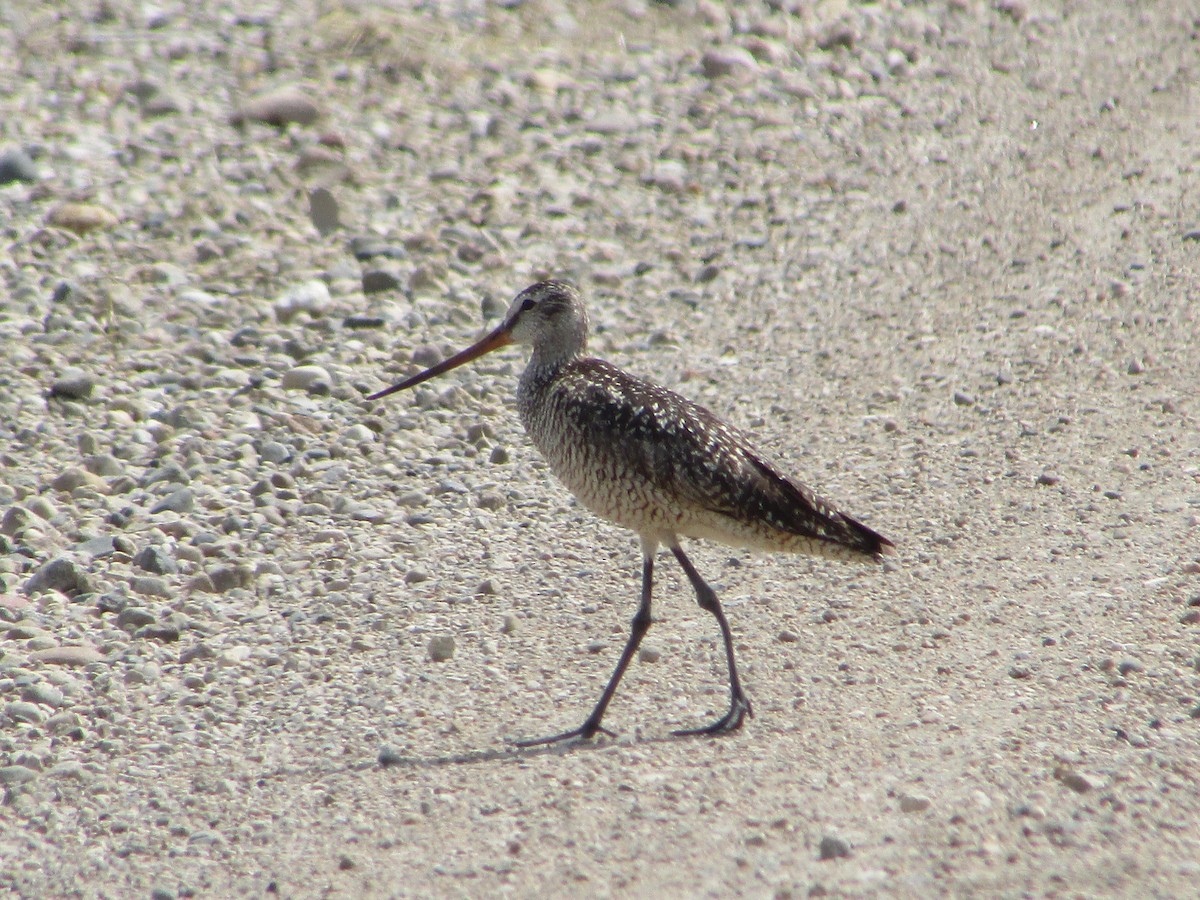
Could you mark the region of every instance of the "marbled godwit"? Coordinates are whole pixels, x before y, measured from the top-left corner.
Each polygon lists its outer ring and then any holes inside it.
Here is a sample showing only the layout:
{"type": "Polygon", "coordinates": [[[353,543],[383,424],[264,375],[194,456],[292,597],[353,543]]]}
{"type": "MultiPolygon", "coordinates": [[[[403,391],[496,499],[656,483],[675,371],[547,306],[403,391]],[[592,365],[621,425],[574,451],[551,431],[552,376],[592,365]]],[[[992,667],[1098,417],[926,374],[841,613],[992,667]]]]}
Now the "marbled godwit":
{"type": "Polygon", "coordinates": [[[589,321],[578,290],[567,282],[550,280],[529,286],[515,298],[500,325],[473,346],[366,399],[374,400],[421,383],[509,343],[530,345],[533,353],[517,388],[518,407],[525,429],[558,478],[594,513],[640,534],[643,559],[642,595],[625,648],[597,704],[582,726],[550,737],[519,742],[524,747],[611,733],[600,724],[622,677],[650,624],[654,556],[660,544],[669,548],[693,585],[699,605],[715,617],[722,635],[730,683],[730,708],[721,718],[703,727],[673,732],[677,734],[714,734],[736,730],[753,711],[738,676],[731,630],[716,594],[694,567],[680,545],[680,537],[704,538],[735,546],[861,560],[876,559],[892,551],[892,542],[839,510],[765,460],[742,432],[682,396],[585,355],[589,321]]]}

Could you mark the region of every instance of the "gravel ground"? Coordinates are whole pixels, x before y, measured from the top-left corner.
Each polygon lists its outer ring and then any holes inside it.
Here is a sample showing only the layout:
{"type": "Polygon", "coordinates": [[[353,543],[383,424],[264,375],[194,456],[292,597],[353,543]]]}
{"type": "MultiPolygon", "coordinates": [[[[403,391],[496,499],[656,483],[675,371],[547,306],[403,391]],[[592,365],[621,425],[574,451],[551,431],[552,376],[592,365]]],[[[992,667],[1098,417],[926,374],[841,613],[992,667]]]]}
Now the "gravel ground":
{"type": "Polygon", "coordinates": [[[321,3],[251,4],[49,0],[0,12],[0,144],[0,889],[20,897],[453,896],[1185,896],[1200,876],[1200,431],[1197,427],[1200,225],[1200,20],[1185,2],[713,3],[321,3]],[[591,517],[552,478],[519,429],[513,403],[520,351],[508,351],[379,404],[364,395],[474,339],[527,283],[549,273],[578,280],[590,300],[596,354],[683,392],[750,431],[786,468],[898,543],[896,563],[868,569],[693,543],[689,552],[726,601],[757,718],[719,740],[670,737],[724,710],[725,676],[717,631],[668,559],[659,566],[657,621],[605,720],[621,736],[586,746],[517,751],[508,742],[578,725],[608,678],[637,602],[637,539],[591,517]]]}

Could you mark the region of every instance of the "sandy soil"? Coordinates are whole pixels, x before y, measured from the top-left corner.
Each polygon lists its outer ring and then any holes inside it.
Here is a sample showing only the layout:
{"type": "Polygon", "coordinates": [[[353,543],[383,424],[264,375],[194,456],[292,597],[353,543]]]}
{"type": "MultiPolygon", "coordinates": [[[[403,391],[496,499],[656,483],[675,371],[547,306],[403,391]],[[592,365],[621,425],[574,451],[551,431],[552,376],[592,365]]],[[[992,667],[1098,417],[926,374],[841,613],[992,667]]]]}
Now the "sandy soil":
{"type": "Polygon", "coordinates": [[[0,171],[0,601],[0,888],[20,897],[427,896],[1191,896],[1200,880],[1200,351],[1200,20],[1190,3],[1047,2],[646,4],[320,4],[53,2],[0,12],[0,171]],[[719,635],[668,556],[660,562],[655,624],[605,720],[619,738],[522,752],[508,742],[578,725],[608,678],[637,602],[637,538],[596,520],[554,481],[521,432],[512,402],[522,354],[514,349],[377,405],[364,395],[474,339],[524,285],[548,273],[577,280],[590,300],[596,354],[690,396],[748,430],[785,468],[898,543],[893,564],[863,568],[693,543],[688,552],[726,601],[756,718],[724,739],[672,738],[725,707],[719,635]]]}

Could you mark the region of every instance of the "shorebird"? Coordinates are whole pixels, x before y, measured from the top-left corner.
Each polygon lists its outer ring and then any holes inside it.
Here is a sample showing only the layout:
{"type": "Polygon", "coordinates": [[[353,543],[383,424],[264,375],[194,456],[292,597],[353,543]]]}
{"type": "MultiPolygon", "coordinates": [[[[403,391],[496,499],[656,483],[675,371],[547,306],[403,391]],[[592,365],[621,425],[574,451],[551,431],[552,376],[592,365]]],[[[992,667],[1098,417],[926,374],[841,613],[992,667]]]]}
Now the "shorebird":
{"type": "Polygon", "coordinates": [[[766,460],[751,444],[748,436],[702,407],[669,390],[587,355],[588,319],[579,290],[567,281],[549,280],[531,285],[516,296],[500,325],[470,347],[366,399],[376,400],[419,384],[511,343],[530,346],[532,353],[517,390],[518,411],[526,431],[555,474],[585,506],[603,518],[638,533],[643,557],[641,598],[625,648],[597,704],[581,726],[549,737],[515,742],[526,747],[614,734],[600,725],[611,699],[650,625],[654,559],[660,544],[669,548],[690,581],[700,607],[714,615],[721,633],[729,678],[730,704],[727,712],[709,725],[672,732],[677,735],[716,734],[737,730],[753,710],[738,675],[731,630],[715,591],[700,575],[680,546],[681,537],[710,539],[734,546],[867,561],[893,552],[893,542],[842,512],[766,460]]]}

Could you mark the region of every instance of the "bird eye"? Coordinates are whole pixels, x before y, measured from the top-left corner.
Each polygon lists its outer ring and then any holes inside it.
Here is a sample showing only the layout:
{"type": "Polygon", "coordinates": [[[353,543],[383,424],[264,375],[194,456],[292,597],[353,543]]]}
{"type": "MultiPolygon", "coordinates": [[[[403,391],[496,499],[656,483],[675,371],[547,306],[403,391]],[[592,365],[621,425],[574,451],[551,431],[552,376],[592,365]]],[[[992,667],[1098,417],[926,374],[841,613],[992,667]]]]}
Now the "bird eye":
{"type": "Polygon", "coordinates": [[[522,304],[521,309],[522,312],[528,312],[536,305],[536,301],[534,297],[531,296],[526,298],[522,304]]]}

